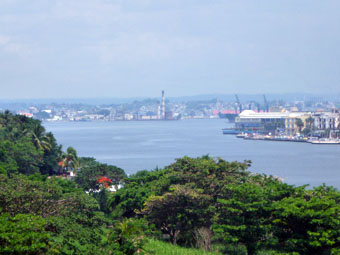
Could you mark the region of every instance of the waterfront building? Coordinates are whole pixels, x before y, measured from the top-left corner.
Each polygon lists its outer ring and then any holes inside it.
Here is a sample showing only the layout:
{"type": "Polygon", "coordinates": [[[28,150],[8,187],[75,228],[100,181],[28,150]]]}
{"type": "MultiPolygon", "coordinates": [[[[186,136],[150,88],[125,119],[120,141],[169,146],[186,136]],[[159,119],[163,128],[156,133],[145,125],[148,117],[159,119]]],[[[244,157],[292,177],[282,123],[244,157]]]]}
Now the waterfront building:
{"type": "Polygon", "coordinates": [[[314,128],[317,130],[325,130],[329,129],[332,130],[339,129],[340,127],[340,113],[339,113],[335,111],[333,112],[317,112],[313,114],[314,124],[314,128]]]}
{"type": "Polygon", "coordinates": [[[235,128],[244,131],[248,132],[265,133],[275,133],[279,130],[284,130],[285,126],[285,120],[289,113],[287,112],[257,112],[250,110],[245,110],[240,113],[238,117],[235,118],[235,128]]]}
{"type": "Polygon", "coordinates": [[[292,112],[288,114],[285,121],[285,134],[289,136],[294,136],[297,134],[301,134],[301,132],[307,125],[307,119],[311,117],[311,113],[297,112],[292,112]]]}
{"type": "Polygon", "coordinates": [[[125,113],[124,116],[124,120],[133,120],[134,117],[133,114],[129,113],[125,113]]]}
{"type": "Polygon", "coordinates": [[[265,133],[278,134],[283,134],[293,136],[301,132],[301,131],[306,125],[306,121],[311,115],[310,113],[302,112],[289,112],[283,109],[281,112],[257,112],[250,110],[246,110],[239,114],[239,115],[235,120],[235,128],[247,132],[265,133]],[[298,119],[301,119],[303,125],[299,124],[298,119]]]}

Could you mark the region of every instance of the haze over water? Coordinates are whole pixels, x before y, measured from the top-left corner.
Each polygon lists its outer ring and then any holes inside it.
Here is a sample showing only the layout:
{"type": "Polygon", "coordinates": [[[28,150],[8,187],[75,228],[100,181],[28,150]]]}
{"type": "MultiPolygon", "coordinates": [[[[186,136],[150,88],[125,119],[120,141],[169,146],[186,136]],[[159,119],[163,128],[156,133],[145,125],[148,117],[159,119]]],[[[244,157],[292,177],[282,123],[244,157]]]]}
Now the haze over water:
{"type": "Polygon", "coordinates": [[[298,185],[308,184],[315,186],[324,183],[340,188],[340,170],[339,163],[340,145],[313,145],[305,143],[274,142],[268,141],[252,141],[239,139],[234,136],[222,135],[221,129],[229,125],[224,119],[204,119],[202,120],[160,121],[135,121],[97,122],[50,122],[44,123],[47,130],[52,132],[65,150],[70,145],[78,151],[79,156],[93,157],[101,162],[115,165],[122,168],[129,174],[145,169],[151,170],[157,167],[161,168],[174,162],[175,158],[179,158],[185,155],[195,157],[207,154],[214,157],[220,157],[229,161],[252,160],[252,165],[249,171],[282,177],[286,183],[298,185]]]}

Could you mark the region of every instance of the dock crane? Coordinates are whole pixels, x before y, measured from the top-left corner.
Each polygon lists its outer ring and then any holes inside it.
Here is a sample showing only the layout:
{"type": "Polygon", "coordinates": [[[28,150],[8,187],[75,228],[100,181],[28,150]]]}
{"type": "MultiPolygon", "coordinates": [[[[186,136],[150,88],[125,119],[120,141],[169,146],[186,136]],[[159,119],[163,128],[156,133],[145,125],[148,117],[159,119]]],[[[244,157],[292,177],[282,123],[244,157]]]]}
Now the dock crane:
{"type": "Polygon", "coordinates": [[[265,106],[264,110],[266,111],[264,112],[269,112],[269,108],[267,100],[265,95],[263,93],[264,102],[265,106]]]}
{"type": "Polygon", "coordinates": [[[241,114],[242,111],[242,106],[239,99],[237,94],[235,94],[235,96],[240,112],[241,114]]]}

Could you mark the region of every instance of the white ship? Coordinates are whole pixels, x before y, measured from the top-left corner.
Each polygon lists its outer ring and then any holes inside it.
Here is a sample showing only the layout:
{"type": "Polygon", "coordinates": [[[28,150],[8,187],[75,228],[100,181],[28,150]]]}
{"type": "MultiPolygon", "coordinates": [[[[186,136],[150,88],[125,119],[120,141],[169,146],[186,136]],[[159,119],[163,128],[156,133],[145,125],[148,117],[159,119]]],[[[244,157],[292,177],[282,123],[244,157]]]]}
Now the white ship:
{"type": "Polygon", "coordinates": [[[325,144],[333,145],[340,144],[340,140],[338,139],[320,139],[318,140],[313,140],[309,142],[312,144],[323,144],[327,145],[325,144]]]}

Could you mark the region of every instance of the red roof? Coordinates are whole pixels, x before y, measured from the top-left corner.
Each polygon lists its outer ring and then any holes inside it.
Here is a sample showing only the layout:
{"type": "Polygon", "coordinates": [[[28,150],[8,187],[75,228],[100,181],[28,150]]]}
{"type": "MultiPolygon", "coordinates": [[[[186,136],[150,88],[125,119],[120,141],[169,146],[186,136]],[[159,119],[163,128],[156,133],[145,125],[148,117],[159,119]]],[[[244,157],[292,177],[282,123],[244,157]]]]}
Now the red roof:
{"type": "Polygon", "coordinates": [[[224,114],[234,114],[237,113],[233,110],[222,110],[221,113],[224,114]]]}

